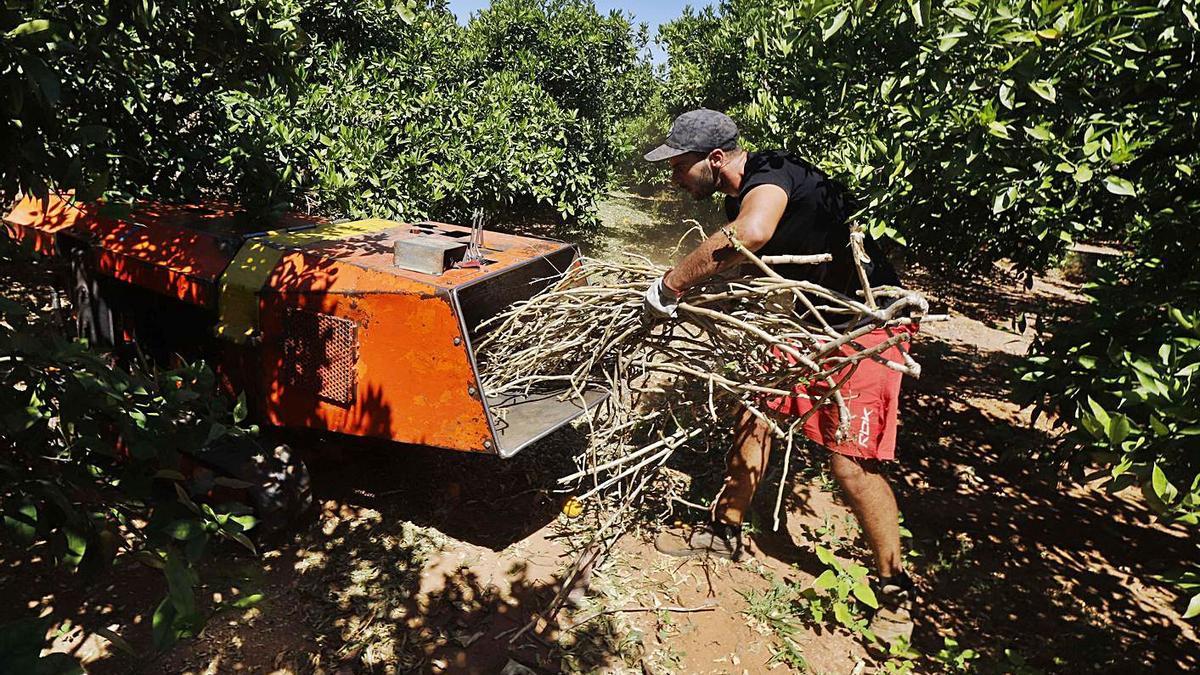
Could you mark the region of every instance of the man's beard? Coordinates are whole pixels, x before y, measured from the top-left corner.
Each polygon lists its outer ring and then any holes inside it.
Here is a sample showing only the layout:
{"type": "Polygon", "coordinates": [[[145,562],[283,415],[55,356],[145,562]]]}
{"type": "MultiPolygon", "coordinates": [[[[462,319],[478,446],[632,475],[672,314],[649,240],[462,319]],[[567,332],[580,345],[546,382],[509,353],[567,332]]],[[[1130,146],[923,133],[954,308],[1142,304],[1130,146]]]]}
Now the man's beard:
{"type": "Polygon", "coordinates": [[[718,189],[718,185],[716,179],[710,179],[705,181],[701,184],[693,187],[689,187],[688,191],[696,201],[704,201],[710,198],[718,189]]]}

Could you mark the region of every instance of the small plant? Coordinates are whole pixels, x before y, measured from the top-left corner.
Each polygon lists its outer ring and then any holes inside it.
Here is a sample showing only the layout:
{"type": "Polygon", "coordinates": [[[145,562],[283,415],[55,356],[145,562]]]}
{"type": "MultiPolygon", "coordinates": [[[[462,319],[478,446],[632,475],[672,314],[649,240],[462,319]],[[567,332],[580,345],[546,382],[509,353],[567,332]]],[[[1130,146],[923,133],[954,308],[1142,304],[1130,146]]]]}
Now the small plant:
{"type": "Polygon", "coordinates": [[[979,658],[979,653],[972,649],[962,647],[957,640],[947,635],[944,639],[944,647],[932,658],[946,670],[956,672],[969,672],[974,668],[970,662],[979,658]]]}
{"type": "MultiPolygon", "coordinates": [[[[924,654],[914,648],[905,640],[901,639],[889,644],[886,656],[880,666],[880,672],[892,675],[904,675],[915,672],[977,672],[977,667],[975,663],[982,656],[976,650],[962,647],[954,636],[950,635],[943,638],[944,647],[935,654],[924,654]]],[[[1001,672],[1008,672],[1011,667],[1011,660],[1008,665],[1001,666],[1001,672]]]]}
{"type": "Polygon", "coordinates": [[[817,556],[827,568],[813,583],[812,587],[802,593],[814,623],[824,625],[830,615],[837,623],[853,632],[873,638],[868,628],[866,619],[861,616],[861,604],[876,610],[879,604],[867,578],[868,568],[856,563],[845,565],[839,562],[831,551],[821,546],[816,546],[817,556]]]}
{"type": "Polygon", "coordinates": [[[890,645],[887,657],[881,665],[880,671],[889,675],[908,675],[916,671],[916,666],[921,655],[903,642],[897,642],[890,645]]]}
{"type": "MultiPolygon", "coordinates": [[[[743,614],[768,628],[778,639],[778,643],[773,649],[772,663],[783,663],[800,670],[807,670],[807,662],[795,637],[803,623],[824,627],[832,623],[875,641],[861,607],[878,608],[878,601],[867,578],[867,568],[855,563],[842,565],[828,548],[818,545],[815,552],[827,569],[807,588],[768,576],[772,586],[764,591],[749,591],[742,594],[748,604],[743,614]]],[[[905,651],[909,658],[920,657],[916,652],[905,651]]],[[[911,666],[906,670],[887,670],[896,673],[911,672],[911,666]]],[[[904,668],[899,663],[888,668],[904,668]]]]}
{"type": "Polygon", "coordinates": [[[795,585],[770,576],[771,587],[764,591],[749,591],[742,594],[747,603],[747,607],[743,612],[747,617],[762,624],[771,630],[778,639],[779,644],[771,649],[773,653],[770,663],[782,663],[798,670],[807,670],[808,666],[799,644],[794,638],[799,629],[801,618],[796,611],[800,606],[801,594],[795,585]]]}
{"type": "Polygon", "coordinates": [[[903,557],[906,562],[912,562],[921,557],[921,553],[916,549],[916,541],[912,531],[906,527],[903,513],[899,513],[899,534],[904,544],[903,557]]]}

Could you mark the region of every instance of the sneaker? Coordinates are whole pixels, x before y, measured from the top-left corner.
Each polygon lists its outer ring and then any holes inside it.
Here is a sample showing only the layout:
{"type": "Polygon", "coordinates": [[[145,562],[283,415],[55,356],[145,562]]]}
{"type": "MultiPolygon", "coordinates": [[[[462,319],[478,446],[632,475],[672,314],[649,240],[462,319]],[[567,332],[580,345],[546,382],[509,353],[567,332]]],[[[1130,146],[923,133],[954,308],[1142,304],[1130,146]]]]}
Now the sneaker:
{"type": "Polygon", "coordinates": [[[887,646],[902,640],[906,644],[910,643],[914,626],[913,617],[915,602],[915,588],[907,574],[902,573],[891,577],[885,577],[881,579],[877,596],[879,605],[869,625],[870,631],[887,646]]]}
{"type": "Polygon", "coordinates": [[[742,547],[740,527],[715,521],[711,521],[696,527],[687,532],[663,532],[656,538],[655,547],[659,552],[669,555],[681,557],[717,557],[736,561],[740,558],[742,547]]]}

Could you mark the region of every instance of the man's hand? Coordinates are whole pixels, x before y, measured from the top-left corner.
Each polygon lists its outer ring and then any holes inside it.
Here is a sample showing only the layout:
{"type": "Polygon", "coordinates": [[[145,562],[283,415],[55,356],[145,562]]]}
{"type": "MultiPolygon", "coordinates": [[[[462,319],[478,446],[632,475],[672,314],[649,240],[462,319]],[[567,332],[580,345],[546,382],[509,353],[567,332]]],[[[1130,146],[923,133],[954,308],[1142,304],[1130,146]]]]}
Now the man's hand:
{"type": "Polygon", "coordinates": [[[679,294],[667,286],[664,275],[651,284],[644,295],[643,306],[643,323],[650,324],[662,319],[677,317],[679,294]]]}

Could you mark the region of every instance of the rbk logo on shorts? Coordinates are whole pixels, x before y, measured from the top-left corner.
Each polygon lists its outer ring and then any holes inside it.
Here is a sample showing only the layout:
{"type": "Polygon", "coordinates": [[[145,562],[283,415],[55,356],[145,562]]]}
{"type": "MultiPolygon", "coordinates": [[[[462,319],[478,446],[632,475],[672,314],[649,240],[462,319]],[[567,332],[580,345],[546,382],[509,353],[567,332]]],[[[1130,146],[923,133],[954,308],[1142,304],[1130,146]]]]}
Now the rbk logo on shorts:
{"type": "Polygon", "coordinates": [[[872,411],[868,409],[864,409],[861,418],[861,423],[857,439],[858,446],[866,447],[869,445],[870,433],[870,414],[872,411]]]}

